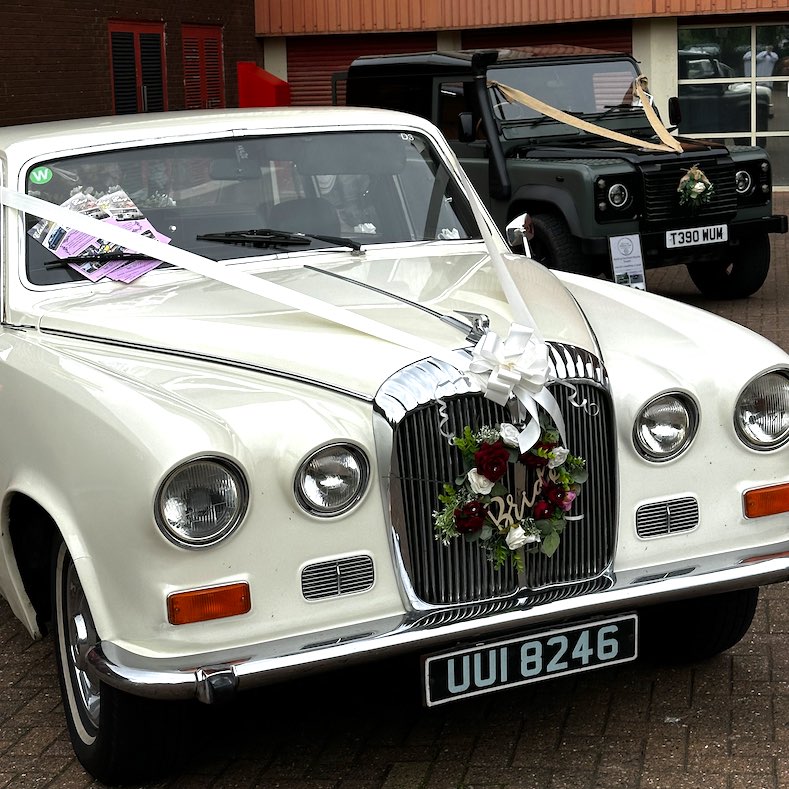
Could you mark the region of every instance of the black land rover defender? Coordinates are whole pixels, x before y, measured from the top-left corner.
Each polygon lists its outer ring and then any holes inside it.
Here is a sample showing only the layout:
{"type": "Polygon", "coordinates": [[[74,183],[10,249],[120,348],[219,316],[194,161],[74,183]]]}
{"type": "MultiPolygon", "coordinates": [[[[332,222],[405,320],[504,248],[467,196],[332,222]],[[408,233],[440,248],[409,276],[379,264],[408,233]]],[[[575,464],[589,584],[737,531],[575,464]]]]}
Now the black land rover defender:
{"type": "Polygon", "coordinates": [[[346,104],[399,109],[431,119],[445,134],[500,227],[528,211],[535,231],[530,244],[531,255],[553,268],[593,275],[611,272],[610,240],[638,235],[645,269],[684,263],[700,292],[714,298],[741,298],[755,293],[765,281],[770,265],[769,233],[787,231],[787,216],[772,214],[772,174],[768,154],[761,148],[670,137],[660,123],[650,123],[651,99],[634,84],[641,77],[636,63],[629,55],[556,45],[513,50],[436,52],[359,57],[344,75],[335,75],[334,96],[345,79],[346,104]],[[700,187],[684,178],[691,169],[704,177],[700,187]],[[675,148],[660,143],[657,127],[675,148]]]}

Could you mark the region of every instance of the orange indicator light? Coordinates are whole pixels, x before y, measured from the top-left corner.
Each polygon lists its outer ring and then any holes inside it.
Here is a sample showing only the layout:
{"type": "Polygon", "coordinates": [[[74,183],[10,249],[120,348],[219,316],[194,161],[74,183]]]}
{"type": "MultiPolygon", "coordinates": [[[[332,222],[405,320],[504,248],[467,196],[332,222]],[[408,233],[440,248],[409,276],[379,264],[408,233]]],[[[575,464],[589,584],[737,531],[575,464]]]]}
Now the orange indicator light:
{"type": "Polygon", "coordinates": [[[222,586],[186,591],[172,594],[167,598],[168,619],[171,624],[178,625],[223,618],[247,613],[251,608],[251,600],[249,586],[246,581],[222,586]]]}
{"type": "Polygon", "coordinates": [[[750,490],[744,494],[744,510],[746,518],[755,518],[782,513],[789,512],[789,483],[750,490]]]}

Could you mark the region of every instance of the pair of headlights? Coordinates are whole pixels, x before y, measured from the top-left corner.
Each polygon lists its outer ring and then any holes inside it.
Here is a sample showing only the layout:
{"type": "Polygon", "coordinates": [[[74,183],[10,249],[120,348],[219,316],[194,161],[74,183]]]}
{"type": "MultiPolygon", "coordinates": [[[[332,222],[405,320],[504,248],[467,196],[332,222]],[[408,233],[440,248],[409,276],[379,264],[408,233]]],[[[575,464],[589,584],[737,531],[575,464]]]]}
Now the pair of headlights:
{"type": "MultiPolygon", "coordinates": [[[[741,393],[734,407],[734,427],[741,441],[752,450],[771,450],[789,441],[789,378],[782,373],[770,372],[750,382],[741,393]]],[[[671,393],[659,396],[648,403],[641,411],[634,427],[634,444],[641,455],[649,460],[658,462],[672,459],[685,451],[695,437],[699,420],[698,410],[695,402],[688,395],[671,393]]]]}
{"type": "MultiPolygon", "coordinates": [[[[241,470],[230,462],[216,458],[204,458],[191,461],[177,468],[164,480],[156,499],[156,520],[163,533],[176,544],[188,547],[198,547],[214,545],[232,533],[246,514],[249,496],[247,483],[241,470]]],[[[351,444],[336,444],[319,448],[303,461],[296,474],[294,489],[297,501],[306,512],[319,517],[335,516],[347,511],[359,501],[367,487],[370,471],[368,459],[361,449],[351,444]]],[[[740,394],[734,409],[734,427],[741,441],[752,450],[771,450],[789,441],[789,378],[785,373],[769,372],[752,381],[740,394]]],[[[637,451],[645,458],[653,462],[667,461],[678,456],[690,446],[698,428],[699,416],[696,402],[684,393],[668,393],[651,400],[641,411],[634,425],[633,440],[637,451]]]]}

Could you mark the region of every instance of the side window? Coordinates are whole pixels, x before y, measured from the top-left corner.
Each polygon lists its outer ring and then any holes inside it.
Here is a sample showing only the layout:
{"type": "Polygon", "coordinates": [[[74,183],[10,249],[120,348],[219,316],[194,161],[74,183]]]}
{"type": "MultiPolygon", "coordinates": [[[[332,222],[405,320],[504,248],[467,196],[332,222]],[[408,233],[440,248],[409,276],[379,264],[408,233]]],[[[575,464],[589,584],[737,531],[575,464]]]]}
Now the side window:
{"type": "Polygon", "coordinates": [[[110,22],[109,26],[114,113],[119,114],[163,111],[167,109],[164,49],[164,25],[156,23],[136,23],[110,22]]]}
{"type": "Polygon", "coordinates": [[[449,83],[441,83],[438,89],[438,126],[446,138],[450,140],[458,140],[459,118],[460,113],[473,110],[465,98],[464,86],[463,82],[453,82],[449,83]]]}
{"type": "Polygon", "coordinates": [[[225,101],[222,37],[220,28],[207,26],[183,26],[182,31],[182,39],[185,99],[185,109],[208,109],[225,107],[225,101]]]}

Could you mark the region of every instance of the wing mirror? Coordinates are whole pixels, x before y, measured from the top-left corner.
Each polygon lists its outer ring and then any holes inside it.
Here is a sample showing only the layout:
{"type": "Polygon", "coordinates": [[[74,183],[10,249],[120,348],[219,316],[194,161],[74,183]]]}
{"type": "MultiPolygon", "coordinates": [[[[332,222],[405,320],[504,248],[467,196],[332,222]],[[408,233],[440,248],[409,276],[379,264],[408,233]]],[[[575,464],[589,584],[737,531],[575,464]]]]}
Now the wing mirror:
{"type": "Polygon", "coordinates": [[[511,249],[516,253],[531,256],[529,242],[534,236],[534,227],[532,219],[528,213],[524,213],[512,219],[506,226],[506,240],[511,249]]]}

